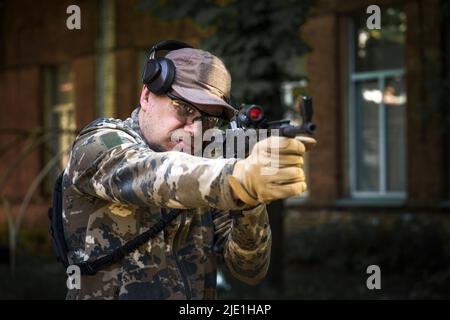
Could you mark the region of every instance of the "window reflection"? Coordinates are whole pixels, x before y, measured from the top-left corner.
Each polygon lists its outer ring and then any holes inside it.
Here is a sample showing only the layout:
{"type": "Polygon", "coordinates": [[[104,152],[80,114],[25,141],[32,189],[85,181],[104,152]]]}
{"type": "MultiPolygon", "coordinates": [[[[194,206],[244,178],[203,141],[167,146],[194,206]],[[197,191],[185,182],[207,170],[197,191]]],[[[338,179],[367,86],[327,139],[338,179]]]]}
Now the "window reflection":
{"type": "Polygon", "coordinates": [[[402,105],[406,103],[406,94],[404,90],[403,89],[403,82],[401,78],[397,78],[394,80],[390,80],[386,86],[383,93],[383,103],[388,106],[397,106],[402,105]]]}
{"type": "Polygon", "coordinates": [[[393,8],[388,8],[381,11],[382,23],[382,30],[368,30],[366,26],[367,15],[360,16],[355,18],[355,60],[355,72],[403,68],[404,62],[404,43],[405,39],[404,35],[406,30],[406,15],[401,9],[393,8]]]}
{"type": "Polygon", "coordinates": [[[356,85],[357,92],[359,92],[357,103],[358,107],[356,111],[356,119],[357,133],[356,137],[357,145],[357,150],[356,154],[358,175],[357,180],[357,189],[360,191],[373,191],[379,189],[379,166],[380,162],[379,153],[379,134],[378,107],[381,100],[381,92],[377,89],[378,85],[377,81],[361,81],[356,85]]]}
{"type": "Polygon", "coordinates": [[[386,78],[386,85],[383,100],[386,113],[386,166],[387,174],[386,185],[387,191],[400,191],[404,190],[406,182],[404,173],[406,152],[406,129],[405,116],[406,93],[403,77],[386,78]]]}

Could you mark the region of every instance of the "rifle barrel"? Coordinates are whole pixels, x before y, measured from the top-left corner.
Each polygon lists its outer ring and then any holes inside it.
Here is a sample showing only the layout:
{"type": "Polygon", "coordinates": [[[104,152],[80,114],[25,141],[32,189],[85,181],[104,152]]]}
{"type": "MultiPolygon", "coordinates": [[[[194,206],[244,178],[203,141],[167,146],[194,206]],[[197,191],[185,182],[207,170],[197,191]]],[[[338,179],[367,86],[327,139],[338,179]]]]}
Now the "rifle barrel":
{"type": "Polygon", "coordinates": [[[283,136],[293,138],[298,135],[303,134],[312,134],[314,133],[316,128],[314,124],[309,122],[310,123],[306,123],[299,126],[292,126],[290,125],[286,126],[282,126],[280,129],[280,135],[283,136]]]}

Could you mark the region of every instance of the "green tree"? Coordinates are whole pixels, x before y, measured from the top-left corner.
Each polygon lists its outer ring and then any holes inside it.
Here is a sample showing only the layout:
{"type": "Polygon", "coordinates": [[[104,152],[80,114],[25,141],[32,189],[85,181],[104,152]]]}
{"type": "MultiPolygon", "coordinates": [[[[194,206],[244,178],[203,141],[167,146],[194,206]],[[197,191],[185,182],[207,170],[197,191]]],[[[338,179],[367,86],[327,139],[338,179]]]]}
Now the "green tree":
{"type": "Polygon", "coordinates": [[[179,0],[143,0],[140,6],[150,10],[158,17],[163,20],[172,21],[183,19],[190,19],[200,27],[211,29],[211,34],[201,40],[202,48],[208,50],[221,57],[225,62],[233,77],[232,92],[237,102],[257,103],[264,107],[271,118],[279,118],[283,116],[283,111],[280,98],[280,88],[281,82],[293,78],[291,64],[292,59],[306,53],[309,49],[300,36],[300,27],[305,21],[309,8],[314,0],[263,0],[255,1],[245,0],[241,1],[231,0],[193,0],[189,1],[179,0]]]}

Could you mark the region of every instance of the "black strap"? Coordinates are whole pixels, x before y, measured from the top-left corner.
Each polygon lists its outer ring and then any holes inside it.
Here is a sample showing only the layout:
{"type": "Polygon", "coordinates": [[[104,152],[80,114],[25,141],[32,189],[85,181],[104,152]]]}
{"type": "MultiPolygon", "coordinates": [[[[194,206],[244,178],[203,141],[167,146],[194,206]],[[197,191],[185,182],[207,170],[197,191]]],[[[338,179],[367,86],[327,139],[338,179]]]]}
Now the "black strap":
{"type": "Polygon", "coordinates": [[[48,210],[48,216],[50,221],[49,226],[49,231],[51,236],[54,252],[58,261],[59,261],[67,268],[69,264],[67,256],[67,247],[66,242],[64,236],[64,231],[62,215],[62,184],[63,176],[64,172],[61,172],[56,181],[53,189],[52,200],[52,206],[48,210]]]}
{"type": "Polygon", "coordinates": [[[122,246],[116,249],[111,253],[93,261],[89,261],[75,264],[80,267],[81,274],[88,275],[95,275],[100,270],[120,261],[126,255],[137,249],[140,246],[146,243],[149,239],[153,238],[180,214],[181,210],[175,209],[170,210],[169,213],[165,214],[166,210],[162,209],[163,218],[159,219],[155,224],[146,231],[135,238],[129,241],[122,246]]]}

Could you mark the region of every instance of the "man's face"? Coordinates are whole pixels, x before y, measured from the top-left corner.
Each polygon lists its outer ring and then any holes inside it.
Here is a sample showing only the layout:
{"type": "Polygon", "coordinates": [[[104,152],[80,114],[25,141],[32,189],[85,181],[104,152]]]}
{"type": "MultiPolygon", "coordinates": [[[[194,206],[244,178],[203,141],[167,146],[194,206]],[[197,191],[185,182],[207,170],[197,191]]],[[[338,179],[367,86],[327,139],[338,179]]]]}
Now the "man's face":
{"type": "MultiPolygon", "coordinates": [[[[190,121],[197,118],[198,120],[201,115],[198,110],[194,110],[189,116],[187,122],[180,109],[184,106],[178,106],[174,100],[165,95],[158,96],[152,93],[144,86],[142,91],[140,100],[141,108],[139,115],[139,124],[144,137],[151,146],[157,147],[158,151],[169,151],[174,149],[178,150],[182,149],[192,153],[191,146],[193,146],[193,139],[194,135],[201,135],[207,128],[201,125],[201,121],[190,121]]],[[[212,115],[219,115],[222,111],[220,107],[212,106],[207,107],[202,107],[202,111],[212,115]]]]}

